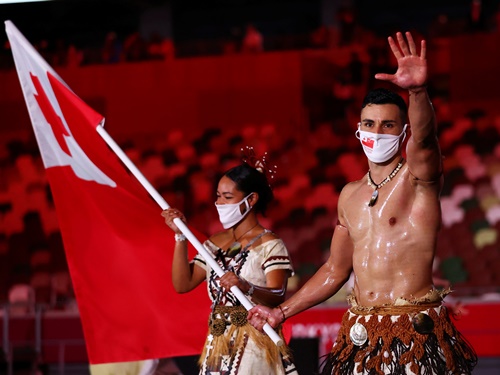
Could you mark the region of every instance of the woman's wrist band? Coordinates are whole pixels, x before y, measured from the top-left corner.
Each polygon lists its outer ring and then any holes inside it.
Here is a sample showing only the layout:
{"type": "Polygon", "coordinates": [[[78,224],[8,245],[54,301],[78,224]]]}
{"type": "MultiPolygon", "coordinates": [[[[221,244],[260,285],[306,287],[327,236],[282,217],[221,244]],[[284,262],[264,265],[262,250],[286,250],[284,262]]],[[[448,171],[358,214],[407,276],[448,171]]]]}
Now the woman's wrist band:
{"type": "Polygon", "coordinates": [[[255,290],[255,288],[253,284],[247,281],[250,286],[250,287],[246,293],[246,295],[251,296],[252,296],[255,290]]]}
{"type": "Polygon", "coordinates": [[[186,239],[187,239],[185,235],[181,233],[176,233],[174,237],[176,242],[186,241],[186,239]]]}
{"type": "Polygon", "coordinates": [[[278,307],[282,314],[283,318],[282,322],[281,323],[285,321],[286,319],[286,317],[282,307],[280,306],[282,305],[278,305],[278,307]]]}

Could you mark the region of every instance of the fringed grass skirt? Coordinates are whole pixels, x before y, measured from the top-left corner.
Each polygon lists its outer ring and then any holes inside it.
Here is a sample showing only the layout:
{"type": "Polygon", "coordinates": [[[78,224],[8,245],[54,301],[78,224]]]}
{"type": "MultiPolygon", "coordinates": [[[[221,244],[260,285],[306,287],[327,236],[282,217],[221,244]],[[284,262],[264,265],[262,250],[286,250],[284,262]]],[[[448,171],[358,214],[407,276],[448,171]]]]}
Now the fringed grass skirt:
{"type": "MultiPolygon", "coordinates": [[[[265,334],[258,331],[246,321],[247,311],[243,306],[216,306],[209,321],[210,330],[202,353],[200,357],[200,374],[224,374],[233,375],[238,374],[245,375],[249,374],[270,375],[286,374],[297,375],[296,369],[291,359],[291,354],[287,345],[278,346],[265,334]]],[[[280,328],[279,335],[283,338],[280,328]]]]}

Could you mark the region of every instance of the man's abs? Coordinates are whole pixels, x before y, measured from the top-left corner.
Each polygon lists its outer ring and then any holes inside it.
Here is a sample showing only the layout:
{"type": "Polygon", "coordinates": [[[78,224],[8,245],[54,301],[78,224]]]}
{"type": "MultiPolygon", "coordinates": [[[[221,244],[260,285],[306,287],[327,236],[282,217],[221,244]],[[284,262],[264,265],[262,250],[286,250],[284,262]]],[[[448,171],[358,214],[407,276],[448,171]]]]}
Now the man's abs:
{"type": "Polygon", "coordinates": [[[432,254],[423,252],[418,255],[414,254],[410,251],[394,254],[395,249],[386,249],[383,251],[379,251],[366,254],[359,254],[355,253],[353,261],[353,268],[355,275],[355,281],[354,292],[360,304],[371,306],[383,304],[392,303],[398,298],[405,298],[409,299],[424,296],[432,287],[432,254]]]}

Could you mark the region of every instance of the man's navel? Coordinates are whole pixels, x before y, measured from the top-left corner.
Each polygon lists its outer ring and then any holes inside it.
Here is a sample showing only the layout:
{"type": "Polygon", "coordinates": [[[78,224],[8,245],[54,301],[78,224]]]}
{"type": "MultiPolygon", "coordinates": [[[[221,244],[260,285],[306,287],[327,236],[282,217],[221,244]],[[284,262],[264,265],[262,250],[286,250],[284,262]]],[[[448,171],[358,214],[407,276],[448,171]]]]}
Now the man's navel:
{"type": "Polygon", "coordinates": [[[391,217],[389,220],[389,224],[392,226],[396,223],[396,219],[395,217],[391,217]]]}

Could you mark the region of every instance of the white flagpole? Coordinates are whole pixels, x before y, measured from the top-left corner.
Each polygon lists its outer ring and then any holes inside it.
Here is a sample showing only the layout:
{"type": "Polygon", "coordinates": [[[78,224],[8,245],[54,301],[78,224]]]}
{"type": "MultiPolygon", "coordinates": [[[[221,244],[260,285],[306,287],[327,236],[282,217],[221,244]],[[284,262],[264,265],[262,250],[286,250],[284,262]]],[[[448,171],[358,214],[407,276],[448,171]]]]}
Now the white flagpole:
{"type": "MultiPolygon", "coordinates": [[[[171,208],[166,201],[150,183],[107,132],[101,124],[96,129],[99,134],[138,180],[162,209],[166,209],[171,208]]],[[[186,225],[180,218],[175,218],[174,222],[195,248],[203,257],[216,273],[220,277],[226,273],[219,265],[211,255],[203,246],[186,225]]],[[[236,285],[231,287],[231,291],[248,311],[253,307],[252,303],[236,285]]],[[[273,341],[278,346],[283,346],[283,341],[274,329],[267,323],[263,327],[266,333],[273,341]]]]}

